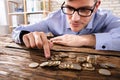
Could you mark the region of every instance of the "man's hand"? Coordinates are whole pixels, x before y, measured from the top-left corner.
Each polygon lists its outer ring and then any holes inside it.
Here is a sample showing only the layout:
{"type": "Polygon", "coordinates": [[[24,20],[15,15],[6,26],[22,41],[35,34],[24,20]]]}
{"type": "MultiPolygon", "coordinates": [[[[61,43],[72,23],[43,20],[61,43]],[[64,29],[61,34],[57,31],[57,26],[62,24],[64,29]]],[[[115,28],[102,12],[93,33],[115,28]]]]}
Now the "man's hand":
{"type": "Polygon", "coordinates": [[[23,37],[23,41],[26,47],[29,48],[35,48],[36,47],[40,49],[43,48],[44,50],[45,57],[48,58],[50,57],[50,48],[51,44],[48,40],[45,34],[46,33],[40,32],[30,32],[32,33],[25,34],[23,37]]]}
{"type": "Polygon", "coordinates": [[[51,39],[51,42],[58,44],[66,45],[67,46],[74,46],[78,47],[83,46],[89,46],[94,47],[96,43],[95,36],[93,35],[75,35],[67,34],[65,35],[56,37],[51,39]]]}

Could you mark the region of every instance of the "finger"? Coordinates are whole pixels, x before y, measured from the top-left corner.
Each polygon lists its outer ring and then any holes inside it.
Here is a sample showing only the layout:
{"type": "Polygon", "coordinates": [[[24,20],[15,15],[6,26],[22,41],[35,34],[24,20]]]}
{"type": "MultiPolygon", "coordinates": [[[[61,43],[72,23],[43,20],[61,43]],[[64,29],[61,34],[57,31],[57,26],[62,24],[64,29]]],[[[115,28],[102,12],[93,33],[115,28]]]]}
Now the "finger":
{"type": "Polygon", "coordinates": [[[23,41],[26,47],[29,48],[30,48],[30,45],[28,35],[27,34],[23,36],[23,41]]]}
{"type": "Polygon", "coordinates": [[[42,31],[41,33],[41,38],[43,42],[43,47],[46,59],[47,58],[51,57],[50,56],[50,49],[47,37],[46,36],[42,31]]]}
{"type": "Polygon", "coordinates": [[[32,48],[36,47],[35,43],[35,39],[34,38],[33,33],[31,33],[29,34],[28,35],[29,40],[30,44],[31,49],[32,48]]]}
{"type": "Polygon", "coordinates": [[[33,35],[34,35],[35,43],[37,47],[37,48],[41,49],[43,45],[40,35],[40,33],[38,32],[34,32],[33,35]]]}
{"type": "Polygon", "coordinates": [[[50,50],[53,46],[53,41],[52,43],[49,39],[49,42],[48,40],[49,44],[50,50]]]}

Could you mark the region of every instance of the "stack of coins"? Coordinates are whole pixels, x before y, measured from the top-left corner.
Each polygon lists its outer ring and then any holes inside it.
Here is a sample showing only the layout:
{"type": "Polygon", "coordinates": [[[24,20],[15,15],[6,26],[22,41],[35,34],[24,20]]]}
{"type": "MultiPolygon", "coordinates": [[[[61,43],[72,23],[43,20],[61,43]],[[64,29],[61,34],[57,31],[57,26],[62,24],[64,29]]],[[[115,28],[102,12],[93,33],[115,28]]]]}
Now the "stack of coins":
{"type": "Polygon", "coordinates": [[[76,56],[75,54],[69,54],[69,58],[73,59],[77,57],[76,56]]]}
{"type": "Polygon", "coordinates": [[[48,66],[56,66],[60,65],[61,61],[47,61],[49,62],[44,62],[40,64],[41,67],[48,66]]]}
{"type": "Polygon", "coordinates": [[[51,60],[55,61],[62,60],[62,58],[58,55],[53,55],[55,56],[51,56],[51,60]]]}
{"type": "Polygon", "coordinates": [[[66,53],[62,53],[62,52],[58,55],[62,58],[64,58],[68,57],[68,54],[66,53]]]}
{"type": "Polygon", "coordinates": [[[93,64],[97,64],[97,59],[96,55],[88,55],[87,58],[87,62],[93,64]]]}
{"type": "Polygon", "coordinates": [[[95,70],[95,67],[90,63],[83,63],[82,66],[83,66],[83,70],[95,70]]]}
{"type": "Polygon", "coordinates": [[[76,60],[77,63],[82,63],[86,61],[86,58],[84,57],[77,57],[76,60]]]}
{"type": "Polygon", "coordinates": [[[81,70],[81,66],[79,64],[67,63],[61,63],[59,66],[60,69],[72,69],[77,70],[81,70]]]}

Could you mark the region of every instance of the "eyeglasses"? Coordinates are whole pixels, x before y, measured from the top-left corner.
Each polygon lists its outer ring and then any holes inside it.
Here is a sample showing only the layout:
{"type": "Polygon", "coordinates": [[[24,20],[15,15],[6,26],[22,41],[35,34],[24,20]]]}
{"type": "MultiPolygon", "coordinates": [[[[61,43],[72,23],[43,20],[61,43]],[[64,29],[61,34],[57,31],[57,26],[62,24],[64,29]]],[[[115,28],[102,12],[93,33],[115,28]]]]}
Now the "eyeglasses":
{"type": "Polygon", "coordinates": [[[70,6],[64,6],[65,2],[64,2],[61,7],[63,13],[69,15],[73,15],[76,10],[78,14],[79,15],[83,17],[87,17],[91,16],[91,15],[93,12],[95,8],[97,2],[95,2],[95,4],[90,8],[83,7],[79,8],[76,9],[70,6]]]}

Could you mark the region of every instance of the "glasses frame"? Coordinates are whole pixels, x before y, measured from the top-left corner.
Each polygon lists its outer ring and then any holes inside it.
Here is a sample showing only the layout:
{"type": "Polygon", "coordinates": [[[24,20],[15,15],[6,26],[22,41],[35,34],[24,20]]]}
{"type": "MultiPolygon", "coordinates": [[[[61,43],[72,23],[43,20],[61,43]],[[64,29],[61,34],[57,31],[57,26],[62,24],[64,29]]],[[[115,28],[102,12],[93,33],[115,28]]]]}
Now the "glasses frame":
{"type": "Polygon", "coordinates": [[[79,15],[83,17],[87,17],[91,16],[94,10],[97,3],[97,0],[95,3],[92,7],[91,9],[87,9],[85,10],[90,10],[92,12],[90,14],[85,16],[86,15],[82,15],[79,13],[80,9],[81,9],[83,8],[78,8],[76,9],[72,7],[71,7],[73,10],[74,11],[70,14],[64,12],[63,8],[67,8],[68,7],[64,6],[65,2],[65,0],[61,6],[61,9],[63,13],[69,15],[73,15],[76,10],[78,14],[79,15]]]}

